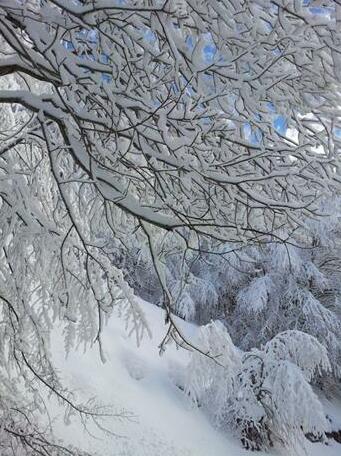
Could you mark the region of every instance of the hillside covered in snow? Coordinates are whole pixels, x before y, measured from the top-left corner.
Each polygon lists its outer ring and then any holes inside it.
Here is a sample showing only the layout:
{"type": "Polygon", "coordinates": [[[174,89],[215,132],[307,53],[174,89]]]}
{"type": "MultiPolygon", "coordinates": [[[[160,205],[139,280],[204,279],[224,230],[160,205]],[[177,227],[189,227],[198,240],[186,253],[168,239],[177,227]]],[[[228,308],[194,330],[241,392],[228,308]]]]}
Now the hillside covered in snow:
{"type": "MultiPolygon", "coordinates": [[[[139,301],[152,331],[152,338],[145,337],[138,348],[133,337],[128,337],[124,322],[116,313],[112,315],[105,329],[103,340],[106,362],[102,364],[96,346],[84,353],[80,350],[71,352],[66,360],[62,340],[52,345],[59,348],[54,350],[53,357],[66,383],[85,399],[95,395],[104,404],[110,403],[116,412],[123,412],[122,417],[111,417],[101,423],[116,436],[103,433],[91,423],[88,431],[83,429],[77,417],[67,427],[63,421],[63,412],[54,406],[52,415],[59,416],[55,428],[59,437],[86,450],[107,456],[245,456],[251,453],[242,449],[240,443],[228,430],[224,431],[217,429],[201,408],[196,407],[177,385],[179,376],[189,362],[189,352],[169,346],[163,355],[159,355],[158,345],[165,335],[164,310],[143,301],[139,301]]],[[[330,439],[327,444],[306,442],[307,456],[339,456],[341,449],[341,445],[330,439]]],[[[335,406],[325,401],[326,411],[333,419],[335,427],[341,426],[341,403],[335,406]]],[[[199,328],[177,318],[178,323],[191,340],[195,341],[199,328]]],[[[288,449],[273,454],[289,456],[288,449]]]]}

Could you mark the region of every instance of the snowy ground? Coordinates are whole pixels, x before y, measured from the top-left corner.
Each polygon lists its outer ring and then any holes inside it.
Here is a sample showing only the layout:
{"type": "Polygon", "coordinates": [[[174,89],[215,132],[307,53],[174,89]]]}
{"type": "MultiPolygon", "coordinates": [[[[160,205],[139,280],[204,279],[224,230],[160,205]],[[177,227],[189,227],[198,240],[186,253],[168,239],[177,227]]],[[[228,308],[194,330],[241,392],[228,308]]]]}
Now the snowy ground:
{"type": "MultiPolygon", "coordinates": [[[[112,316],[104,334],[104,343],[107,362],[102,364],[96,347],[84,353],[73,351],[65,361],[62,342],[55,343],[53,348],[55,361],[69,385],[74,387],[85,398],[95,394],[102,402],[112,404],[117,411],[124,410],[129,413],[129,419],[110,418],[105,424],[112,431],[121,437],[108,437],[92,429],[96,436],[92,436],[83,430],[76,419],[71,425],[65,426],[61,418],[56,420],[57,433],[66,441],[75,443],[85,450],[96,451],[102,456],[248,456],[253,454],[242,449],[238,441],[214,429],[201,410],[192,407],[188,400],[176,386],[173,377],[179,366],[187,363],[188,354],[171,346],[161,358],[156,347],[164,335],[163,313],[156,307],[147,303],[142,303],[153,334],[152,340],[145,338],[138,349],[132,337],[128,338],[123,323],[117,315],[112,316]]],[[[308,456],[340,456],[341,446],[335,443],[328,446],[317,444],[310,444],[308,448],[308,456]]],[[[196,327],[180,321],[188,335],[195,336],[196,327]]],[[[331,413],[340,415],[339,410],[334,408],[331,413]]]]}

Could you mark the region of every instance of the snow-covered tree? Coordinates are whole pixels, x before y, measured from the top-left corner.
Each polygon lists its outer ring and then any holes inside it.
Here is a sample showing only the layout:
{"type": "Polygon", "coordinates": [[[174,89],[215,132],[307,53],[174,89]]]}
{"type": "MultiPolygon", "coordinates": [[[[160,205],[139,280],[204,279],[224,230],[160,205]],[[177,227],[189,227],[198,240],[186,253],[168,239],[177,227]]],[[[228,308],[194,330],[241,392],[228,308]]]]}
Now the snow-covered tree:
{"type": "Polygon", "coordinates": [[[253,265],[253,271],[248,267],[237,288],[227,287],[227,299],[230,313],[224,317],[236,344],[246,350],[265,343],[280,332],[287,330],[300,330],[317,338],[327,350],[332,367],[332,376],[338,385],[341,378],[341,350],[340,285],[341,281],[340,254],[340,221],[339,200],[325,204],[324,213],[334,213],[333,217],[327,216],[317,223],[310,223],[306,230],[306,238],[297,246],[274,243],[249,251],[248,259],[253,265]]]}
{"type": "Polygon", "coordinates": [[[3,453],[23,444],[31,453],[62,453],[61,449],[40,450],[19,434],[26,419],[24,402],[6,386],[9,375],[20,377],[28,397],[32,397],[32,414],[39,412],[36,384],[42,385],[66,404],[69,412],[97,418],[86,406],[78,405],[61,384],[50,360],[49,337],[54,320],[60,319],[64,325],[66,351],[73,345],[97,343],[102,357],[101,330],[114,305],[119,303],[128,326],[139,340],[149,328],[119,265],[132,245],[154,265],[170,327],[166,338],[186,342],[171,316],[175,307],[188,309],[189,293],[185,275],[168,273],[165,266],[173,248],[185,265],[187,252],[201,254],[213,244],[231,242],[238,246],[271,238],[282,241],[304,226],[305,217],[318,215],[320,198],[339,187],[338,135],[340,59],[338,51],[340,6],[332,1],[323,2],[323,14],[315,15],[302,1],[136,0],[0,0],[0,97],[1,121],[0,176],[0,256],[1,348],[1,399],[1,410],[10,409],[11,413],[3,413],[0,428],[9,438],[1,440],[3,453]],[[276,129],[276,116],[284,117],[294,137],[276,129]],[[18,410],[20,424],[11,416],[14,408],[18,410]],[[16,430],[8,431],[11,420],[16,430]]]}
{"type": "Polygon", "coordinates": [[[215,290],[220,294],[218,308],[211,308],[211,317],[224,320],[202,327],[199,340],[199,347],[207,356],[200,356],[195,352],[188,368],[187,391],[195,402],[203,406],[218,426],[233,428],[247,448],[257,449],[280,445],[295,447],[302,445],[305,435],[310,439],[324,439],[328,429],[326,414],[316,394],[332,396],[339,393],[341,377],[340,258],[340,199],[323,203],[321,211],[325,215],[320,221],[307,223],[304,239],[300,240],[300,245],[272,243],[245,249],[238,252],[238,262],[228,264],[224,275],[219,276],[219,268],[210,268],[215,277],[215,290]],[[230,274],[232,280],[224,280],[230,274]]]}
{"type": "Polygon", "coordinates": [[[245,447],[251,449],[267,449],[273,446],[285,446],[291,448],[297,448],[304,445],[305,435],[312,435],[322,438],[329,429],[329,424],[321,404],[310,383],[314,377],[330,369],[327,351],[315,338],[302,332],[294,330],[279,333],[260,350],[254,349],[245,353],[234,345],[225,327],[219,322],[214,322],[200,328],[199,347],[210,356],[205,357],[194,351],[188,369],[185,389],[192,399],[206,409],[218,427],[233,429],[245,447]]]}

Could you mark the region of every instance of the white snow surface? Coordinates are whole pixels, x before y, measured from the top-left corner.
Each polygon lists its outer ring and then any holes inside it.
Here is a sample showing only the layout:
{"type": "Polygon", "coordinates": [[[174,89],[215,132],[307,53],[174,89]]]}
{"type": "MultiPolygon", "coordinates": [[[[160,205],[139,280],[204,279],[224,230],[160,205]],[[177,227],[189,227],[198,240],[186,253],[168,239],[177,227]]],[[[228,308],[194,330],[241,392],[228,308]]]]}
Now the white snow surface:
{"type": "MultiPolygon", "coordinates": [[[[145,337],[138,348],[133,337],[129,337],[123,322],[116,313],[112,315],[103,333],[103,343],[107,362],[102,364],[96,345],[83,354],[81,350],[72,351],[66,359],[62,340],[58,334],[54,335],[52,347],[53,358],[66,384],[76,390],[80,398],[85,399],[95,396],[104,404],[111,404],[117,412],[124,410],[130,416],[126,418],[109,417],[103,424],[118,436],[104,434],[92,425],[87,433],[76,416],[68,426],[64,423],[61,409],[55,404],[49,405],[52,417],[56,416],[54,426],[57,436],[68,443],[76,444],[84,450],[104,456],[250,456],[254,453],[244,450],[238,441],[226,432],[215,429],[200,408],[196,408],[176,385],[176,375],[180,368],[188,363],[189,353],[182,349],[178,350],[174,345],[168,347],[163,356],[159,356],[158,346],[165,334],[167,328],[164,323],[164,312],[154,305],[140,301],[153,334],[152,338],[145,337]]],[[[307,443],[307,456],[341,456],[341,445],[334,443],[327,445],[307,443]]],[[[197,327],[178,319],[178,323],[188,337],[195,339],[197,327]]],[[[331,415],[341,418],[341,406],[331,409],[331,415]]],[[[287,450],[276,454],[291,456],[287,450]]],[[[258,451],[257,455],[265,456],[258,451]]]]}

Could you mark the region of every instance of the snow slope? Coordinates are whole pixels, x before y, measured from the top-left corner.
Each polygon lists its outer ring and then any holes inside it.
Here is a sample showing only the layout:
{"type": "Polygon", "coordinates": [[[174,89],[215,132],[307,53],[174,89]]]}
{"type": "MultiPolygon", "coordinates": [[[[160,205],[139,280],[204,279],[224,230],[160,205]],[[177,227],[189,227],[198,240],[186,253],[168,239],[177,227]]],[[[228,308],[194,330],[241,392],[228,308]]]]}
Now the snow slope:
{"type": "MultiPolygon", "coordinates": [[[[193,407],[180,389],[176,387],[174,378],[179,366],[187,364],[188,353],[171,345],[163,356],[159,356],[157,346],[164,336],[166,327],[163,322],[163,312],[158,308],[145,302],[141,302],[153,334],[153,339],[145,338],[138,349],[133,337],[129,338],[122,322],[116,314],[112,316],[104,332],[104,345],[107,363],[101,363],[96,346],[83,354],[79,351],[73,351],[65,361],[62,339],[55,335],[53,342],[54,360],[67,384],[77,389],[79,395],[84,398],[95,395],[104,403],[111,403],[118,412],[124,410],[129,414],[123,419],[112,417],[105,422],[106,427],[116,434],[116,437],[107,435],[92,427],[88,428],[92,436],[82,428],[76,418],[69,426],[65,425],[61,416],[55,419],[56,434],[65,441],[76,444],[88,451],[97,451],[100,456],[244,456],[253,454],[241,448],[238,441],[214,429],[201,410],[193,407]]],[[[328,446],[317,444],[309,444],[308,451],[309,456],[336,456],[341,454],[341,446],[335,443],[328,446]]],[[[179,320],[179,324],[189,337],[195,337],[197,327],[179,320]]],[[[61,414],[55,403],[51,415],[61,414]]]]}

